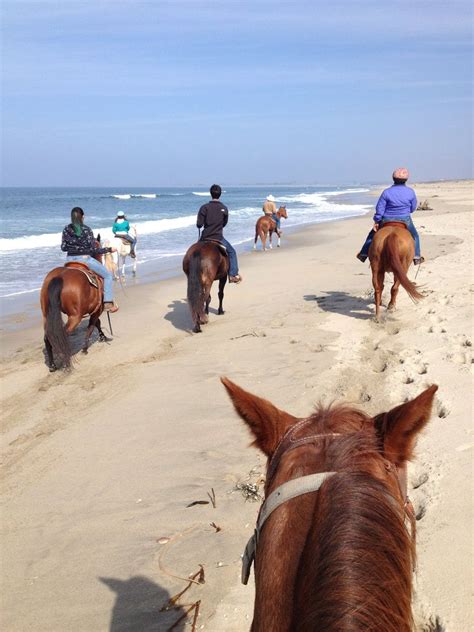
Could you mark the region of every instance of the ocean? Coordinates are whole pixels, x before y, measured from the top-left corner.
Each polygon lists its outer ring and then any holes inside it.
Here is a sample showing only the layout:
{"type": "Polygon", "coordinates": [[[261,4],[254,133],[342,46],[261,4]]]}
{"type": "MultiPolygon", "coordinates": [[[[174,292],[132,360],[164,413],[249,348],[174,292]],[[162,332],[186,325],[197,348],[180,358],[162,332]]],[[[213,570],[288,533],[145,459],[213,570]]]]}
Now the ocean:
{"type": "MultiPolygon", "coordinates": [[[[197,240],[196,216],[200,206],[211,197],[205,188],[113,188],[0,188],[0,218],[1,224],[0,253],[2,260],[2,274],[0,278],[0,297],[5,299],[38,292],[46,273],[64,261],[65,255],[60,251],[61,231],[69,221],[70,211],[75,205],[84,209],[86,223],[103,239],[113,240],[111,226],[118,211],[124,211],[131,224],[136,225],[138,234],[137,255],[138,268],[137,273],[138,282],[153,272],[159,274],[178,269],[182,257],[189,245],[197,240]]],[[[286,205],[289,217],[281,223],[284,231],[293,230],[302,225],[324,222],[365,214],[373,204],[367,187],[282,186],[259,186],[225,187],[221,199],[230,211],[229,223],[225,230],[225,236],[239,251],[250,250],[253,244],[255,222],[260,217],[262,204],[268,194],[273,194],[279,204],[286,205]]]]}

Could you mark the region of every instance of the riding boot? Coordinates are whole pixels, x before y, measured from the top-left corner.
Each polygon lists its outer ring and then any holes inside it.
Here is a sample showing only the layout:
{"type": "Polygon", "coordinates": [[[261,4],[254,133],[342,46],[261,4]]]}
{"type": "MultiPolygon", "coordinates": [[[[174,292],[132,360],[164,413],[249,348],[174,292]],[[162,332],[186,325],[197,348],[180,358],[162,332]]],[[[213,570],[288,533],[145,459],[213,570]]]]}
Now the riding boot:
{"type": "Polygon", "coordinates": [[[114,313],[118,311],[119,309],[119,307],[112,301],[108,301],[103,303],[104,309],[104,311],[111,312],[109,313],[114,313]]]}

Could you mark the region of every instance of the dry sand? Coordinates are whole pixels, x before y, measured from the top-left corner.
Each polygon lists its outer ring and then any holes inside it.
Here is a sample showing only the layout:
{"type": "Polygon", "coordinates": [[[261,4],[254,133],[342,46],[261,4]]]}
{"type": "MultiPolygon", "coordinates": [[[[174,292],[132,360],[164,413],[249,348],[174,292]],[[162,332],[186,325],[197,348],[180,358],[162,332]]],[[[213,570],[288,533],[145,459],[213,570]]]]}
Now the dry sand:
{"type": "Polygon", "coordinates": [[[240,632],[250,627],[254,588],[239,585],[241,553],[254,525],[259,504],[246,501],[237,483],[258,483],[264,471],[264,459],[249,445],[249,435],[235,414],[217,377],[223,375],[297,415],[307,415],[316,401],[347,400],[374,414],[397,404],[435,382],[440,386],[433,418],[418,445],[416,461],[410,466],[410,491],[418,516],[418,561],[415,609],[421,620],[437,614],[450,632],[471,630],[472,546],[472,467],[473,441],[471,421],[472,317],[472,181],[427,183],[416,187],[420,201],[427,199],[434,210],[415,213],[426,261],[417,277],[427,296],[416,306],[401,289],[398,311],[374,324],[370,269],[354,258],[370,225],[370,216],[310,227],[283,240],[282,249],[241,257],[242,285],[226,287],[225,316],[212,315],[202,335],[190,335],[184,276],[154,285],[131,288],[118,297],[122,310],[112,318],[116,337],[110,345],[93,344],[88,356],[78,355],[73,372],[49,374],[43,362],[40,326],[2,335],[2,607],[2,629],[10,631],[118,631],[166,630],[184,610],[159,611],[168,598],[186,587],[185,577],[204,566],[205,584],[195,584],[179,601],[183,606],[201,600],[198,630],[240,632]],[[213,488],[217,503],[186,506],[194,500],[207,500],[213,488]]]}

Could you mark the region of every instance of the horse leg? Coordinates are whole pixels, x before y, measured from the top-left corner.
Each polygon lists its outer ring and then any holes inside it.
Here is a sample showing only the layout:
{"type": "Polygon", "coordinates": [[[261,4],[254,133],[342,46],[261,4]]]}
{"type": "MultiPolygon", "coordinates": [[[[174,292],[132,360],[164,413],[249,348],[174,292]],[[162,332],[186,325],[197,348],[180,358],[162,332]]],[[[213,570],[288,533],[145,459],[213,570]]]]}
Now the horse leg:
{"type": "Polygon", "coordinates": [[[135,276],[136,276],[137,263],[136,252],[135,250],[135,258],[133,260],[132,271],[132,275],[135,276]]]}
{"type": "Polygon", "coordinates": [[[277,238],[278,236],[277,247],[279,248],[281,245],[281,233],[277,230],[276,229],[277,238]]]}
{"type": "Polygon", "coordinates": [[[218,315],[223,315],[224,313],[223,306],[224,288],[227,281],[227,276],[225,276],[219,280],[219,287],[218,294],[219,302],[218,315]]]}
{"type": "Polygon", "coordinates": [[[82,349],[83,353],[86,354],[88,353],[89,340],[92,333],[92,332],[96,326],[96,322],[99,318],[96,316],[91,316],[89,322],[87,329],[83,348],[82,349]]]}
{"type": "Polygon", "coordinates": [[[372,279],[374,288],[375,300],[375,307],[376,311],[375,316],[375,321],[379,322],[380,309],[383,289],[384,287],[384,272],[378,269],[377,265],[373,270],[372,275],[372,279]]]}
{"type": "Polygon", "coordinates": [[[395,277],[393,285],[391,289],[391,299],[387,309],[390,311],[395,311],[396,309],[396,301],[400,285],[400,281],[396,278],[395,277]]]}
{"type": "Polygon", "coordinates": [[[261,237],[263,251],[266,251],[266,241],[267,233],[262,231],[262,233],[260,233],[260,239],[261,237]]]}
{"type": "Polygon", "coordinates": [[[107,337],[103,331],[101,327],[101,325],[100,318],[98,318],[95,324],[96,329],[97,328],[99,335],[99,342],[111,342],[112,338],[107,337]]]}
{"type": "Polygon", "coordinates": [[[209,292],[209,295],[206,301],[205,306],[205,312],[207,316],[209,313],[209,307],[211,300],[211,296],[209,292]]]}
{"type": "Polygon", "coordinates": [[[269,231],[269,248],[271,249],[273,248],[272,243],[272,239],[273,231],[271,228],[269,231]]]}

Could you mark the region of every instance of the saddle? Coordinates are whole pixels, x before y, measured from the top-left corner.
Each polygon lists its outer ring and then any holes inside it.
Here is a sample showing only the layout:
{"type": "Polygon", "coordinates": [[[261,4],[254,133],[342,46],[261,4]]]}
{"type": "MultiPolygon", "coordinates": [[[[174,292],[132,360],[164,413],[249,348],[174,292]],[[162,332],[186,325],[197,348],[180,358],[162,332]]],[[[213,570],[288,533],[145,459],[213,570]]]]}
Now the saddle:
{"type": "Polygon", "coordinates": [[[126,238],[121,235],[117,235],[117,233],[114,237],[121,240],[122,244],[125,245],[131,246],[131,242],[129,242],[126,238]]]}
{"type": "Polygon", "coordinates": [[[76,269],[84,274],[91,285],[101,291],[103,283],[102,278],[92,271],[87,265],[80,262],[72,261],[74,262],[66,262],[64,267],[76,269]]]}
{"type": "Polygon", "coordinates": [[[205,243],[209,243],[217,246],[223,255],[226,256],[228,255],[227,251],[224,245],[220,242],[216,240],[210,239],[203,239],[205,240],[201,240],[205,243]]]}
{"type": "Polygon", "coordinates": [[[404,228],[408,230],[408,228],[406,224],[402,222],[392,221],[387,221],[389,222],[384,222],[382,228],[386,227],[387,226],[391,226],[400,227],[404,228]]]}

